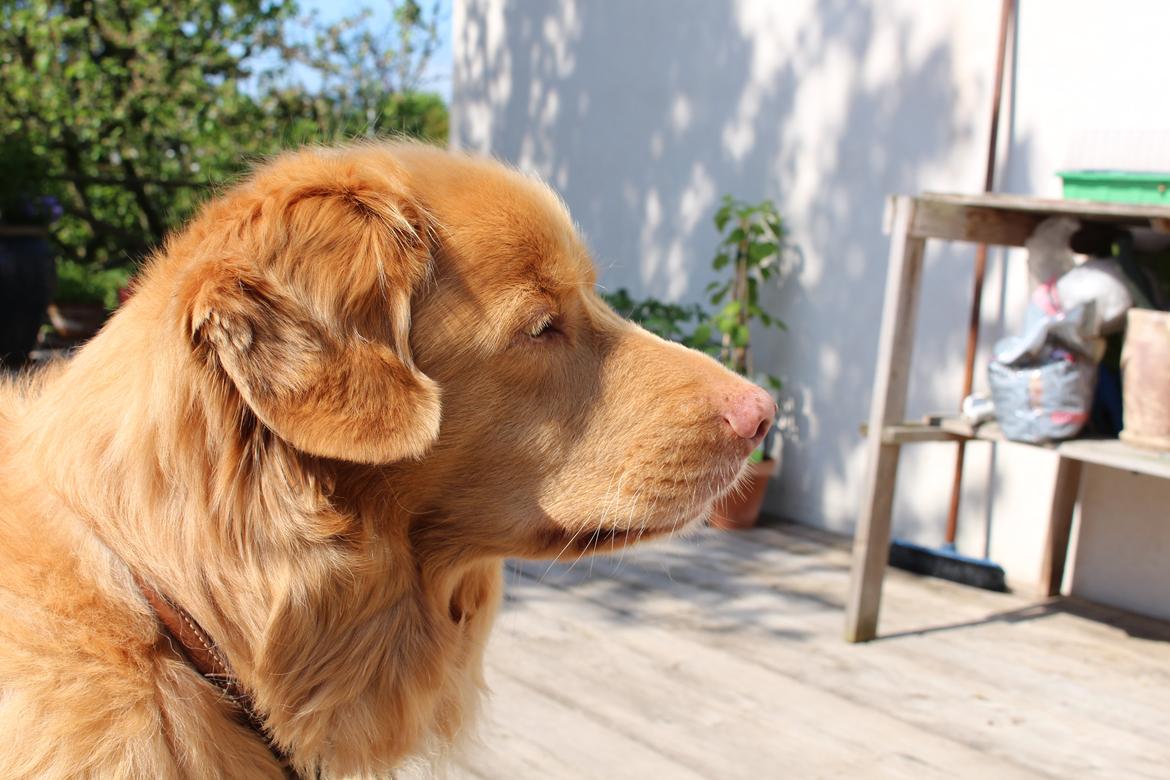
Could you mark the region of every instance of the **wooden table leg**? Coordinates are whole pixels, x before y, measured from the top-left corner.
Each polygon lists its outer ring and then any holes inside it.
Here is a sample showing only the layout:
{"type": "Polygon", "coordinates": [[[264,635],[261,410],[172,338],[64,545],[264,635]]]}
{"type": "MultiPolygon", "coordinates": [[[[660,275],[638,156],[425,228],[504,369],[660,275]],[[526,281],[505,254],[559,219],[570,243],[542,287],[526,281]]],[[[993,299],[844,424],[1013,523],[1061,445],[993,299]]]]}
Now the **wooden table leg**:
{"type": "Polygon", "coordinates": [[[1050,597],[1060,595],[1067,557],[1074,511],[1078,499],[1082,462],[1065,457],[1059,457],[1046,539],[1043,550],[1039,591],[1040,597],[1050,597]]]}
{"type": "Polygon", "coordinates": [[[883,427],[903,422],[918,305],[925,239],[910,236],[916,200],[907,196],[891,199],[893,213],[890,254],[867,443],[868,464],[860,515],[855,533],[850,584],[846,607],[846,639],[850,642],[867,641],[876,637],[882,582],[888,560],[893,499],[900,445],[882,443],[883,427]]]}

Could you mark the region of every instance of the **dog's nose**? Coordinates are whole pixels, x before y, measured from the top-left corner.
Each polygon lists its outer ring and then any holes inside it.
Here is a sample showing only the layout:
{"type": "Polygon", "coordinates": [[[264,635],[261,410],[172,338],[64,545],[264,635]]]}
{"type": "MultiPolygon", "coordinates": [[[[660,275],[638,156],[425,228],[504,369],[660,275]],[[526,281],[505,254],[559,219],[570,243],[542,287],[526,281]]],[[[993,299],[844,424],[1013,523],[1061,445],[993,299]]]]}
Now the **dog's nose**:
{"type": "Polygon", "coordinates": [[[756,386],[752,385],[732,396],[725,409],[723,417],[737,437],[751,441],[753,447],[758,446],[765,436],[773,423],[777,410],[776,404],[768,393],[756,386]]]}

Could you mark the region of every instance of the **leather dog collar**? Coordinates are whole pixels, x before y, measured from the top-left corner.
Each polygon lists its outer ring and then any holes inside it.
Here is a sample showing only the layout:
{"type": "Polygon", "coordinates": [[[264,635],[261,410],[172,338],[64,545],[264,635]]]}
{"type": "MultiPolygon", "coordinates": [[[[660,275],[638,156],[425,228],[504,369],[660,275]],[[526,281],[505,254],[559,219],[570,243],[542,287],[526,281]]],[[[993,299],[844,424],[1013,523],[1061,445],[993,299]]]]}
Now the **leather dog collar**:
{"type": "Polygon", "coordinates": [[[218,688],[238,709],[241,722],[255,732],[263,741],[289,780],[302,780],[302,776],[292,766],[287,755],[271,738],[256,710],[252,697],[235,676],[222,654],[208,635],[189,613],[134,573],[133,578],[175,648],[198,673],[218,688]]]}

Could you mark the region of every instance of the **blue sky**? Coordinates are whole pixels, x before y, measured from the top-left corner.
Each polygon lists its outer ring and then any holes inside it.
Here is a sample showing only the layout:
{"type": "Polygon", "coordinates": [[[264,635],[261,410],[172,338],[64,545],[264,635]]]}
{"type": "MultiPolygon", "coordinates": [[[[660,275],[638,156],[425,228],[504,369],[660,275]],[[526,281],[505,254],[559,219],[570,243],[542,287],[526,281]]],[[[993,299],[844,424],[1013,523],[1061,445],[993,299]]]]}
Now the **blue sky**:
{"type": "MultiPolygon", "coordinates": [[[[439,36],[438,46],[428,65],[421,87],[426,90],[437,92],[449,103],[451,96],[452,51],[451,46],[451,0],[438,0],[438,15],[437,24],[439,36]]],[[[359,13],[363,8],[369,8],[373,13],[370,23],[375,29],[387,28],[391,21],[394,3],[390,0],[301,0],[300,7],[305,12],[317,11],[322,21],[329,22],[359,13]]],[[[425,12],[429,13],[436,0],[419,0],[425,12]]]]}

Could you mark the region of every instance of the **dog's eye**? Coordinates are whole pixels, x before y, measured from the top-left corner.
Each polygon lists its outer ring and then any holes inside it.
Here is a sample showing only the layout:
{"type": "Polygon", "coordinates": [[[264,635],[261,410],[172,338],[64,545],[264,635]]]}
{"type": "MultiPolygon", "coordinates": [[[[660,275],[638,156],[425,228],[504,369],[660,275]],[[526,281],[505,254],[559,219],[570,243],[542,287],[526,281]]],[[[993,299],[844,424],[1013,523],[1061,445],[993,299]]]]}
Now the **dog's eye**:
{"type": "Polygon", "coordinates": [[[556,332],[553,322],[552,316],[547,316],[532,324],[527,331],[528,336],[533,339],[540,339],[551,334],[556,332]]]}

